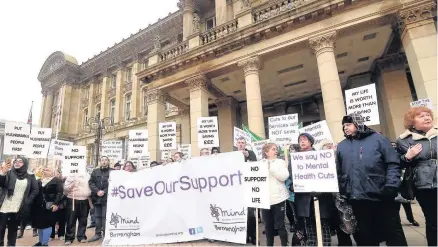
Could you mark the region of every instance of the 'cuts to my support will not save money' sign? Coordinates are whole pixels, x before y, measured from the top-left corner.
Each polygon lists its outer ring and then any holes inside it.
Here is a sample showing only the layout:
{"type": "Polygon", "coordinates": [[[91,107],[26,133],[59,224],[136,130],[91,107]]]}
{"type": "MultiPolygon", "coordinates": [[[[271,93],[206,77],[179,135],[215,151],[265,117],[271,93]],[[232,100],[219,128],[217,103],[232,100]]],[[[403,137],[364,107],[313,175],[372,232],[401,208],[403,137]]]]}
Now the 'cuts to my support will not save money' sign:
{"type": "Polygon", "coordinates": [[[30,154],[31,150],[30,131],[30,125],[28,124],[8,121],[5,124],[4,151],[3,149],[3,154],[14,155],[26,155],[30,154]]]}
{"type": "Polygon", "coordinates": [[[298,135],[299,137],[298,128],[298,114],[290,114],[286,115],[271,117],[268,118],[269,130],[269,139],[274,143],[281,145],[285,145],[293,143],[294,144],[298,143],[298,135]]]}
{"type": "Polygon", "coordinates": [[[174,122],[165,122],[163,123],[159,123],[159,136],[160,150],[176,150],[177,148],[176,135],[176,123],[174,122]]]}
{"type": "Polygon", "coordinates": [[[64,158],[62,164],[63,175],[67,176],[82,175],[86,173],[86,147],[84,146],[69,146],[64,149],[64,158]]]}
{"type": "Polygon", "coordinates": [[[248,207],[270,209],[270,200],[269,179],[269,175],[268,164],[266,160],[261,161],[248,163],[243,173],[244,176],[245,204],[248,207]]]}
{"type": "Polygon", "coordinates": [[[128,134],[129,135],[128,148],[128,157],[130,158],[143,156],[147,151],[148,153],[148,130],[130,130],[128,134]]]}
{"type": "Polygon", "coordinates": [[[376,125],[380,124],[378,104],[377,100],[375,84],[370,84],[368,85],[351,89],[345,91],[346,102],[347,110],[347,114],[355,113],[359,114],[363,116],[365,121],[365,125],[376,125]]]}
{"type": "Polygon", "coordinates": [[[201,148],[206,148],[219,147],[219,141],[218,122],[217,117],[201,117],[197,119],[198,133],[198,147],[201,148]]]}
{"type": "Polygon", "coordinates": [[[322,150],[320,151],[313,151],[307,152],[291,153],[290,157],[292,169],[292,177],[294,189],[295,192],[339,192],[335,158],[334,150],[322,150]]]}
{"type": "Polygon", "coordinates": [[[33,127],[31,131],[30,139],[31,141],[31,152],[29,156],[31,158],[47,158],[48,153],[51,140],[52,130],[51,128],[43,128],[33,127]]]}

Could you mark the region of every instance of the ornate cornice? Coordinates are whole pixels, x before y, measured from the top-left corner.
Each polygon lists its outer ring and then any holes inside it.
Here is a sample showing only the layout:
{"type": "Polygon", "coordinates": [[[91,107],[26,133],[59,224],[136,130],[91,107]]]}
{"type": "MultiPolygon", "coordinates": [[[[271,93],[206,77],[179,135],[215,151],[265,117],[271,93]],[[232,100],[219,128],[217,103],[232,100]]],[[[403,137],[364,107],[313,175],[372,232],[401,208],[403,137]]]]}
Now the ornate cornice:
{"type": "Polygon", "coordinates": [[[309,39],[309,46],[312,52],[317,56],[325,52],[334,52],[336,37],[336,31],[331,31],[333,32],[326,33],[316,37],[310,38],[309,39]]]}
{"type": "Polygon", "coordinates": [[[208,91],[207,86],[207,79],[204,74],[200,74],[186,80],[185,82],[188,86],[189,87],[189,91],[193,91],[201,89],[202,90],[208,91]]]}
{"type": "Polygon", "coordinates": [[[148,105],[154,104],[156,103],[165,104],[169,95],[161,90],[159,89],[149,89],[146,93],[147,101],[148,105]]]}
{"type": "Polygon", "coordinates": [[[431,19],[435,16],[436,10],[437,5],[435,1],[428,1],[430,2],[419,4],[421,5],[406,8],[399,11],[398,16],[398,27],[403,37],[403,35],[407,26],[418,23],[418,22],[427,21],[427,20],[434,21],[431,19]]]}
{"type": "Polygon", "coordinates": [[[252,57],[242,61],[238,62],[237,66],[243,68],[245,75],[245,77],[251,74],[258,74],[261,67],[261,63],[259,58],[257,55],[256,57],[252,57]]]}
{"type": "Polygon", "coordinates": [[[407,60],[405,53],[402,52],[398,53],[386,56],[375,61],[378,68],[382,71],[390,71],[403,69],[405,67],[407,60]]]}
{"type": "Polygon", "coordinates": [[[237,102],[233,97],[227,96],[229,97],[225,97],[216,99],[215,103],[218,109],[227,108],[235,108],[237,106],[237,102]]]}

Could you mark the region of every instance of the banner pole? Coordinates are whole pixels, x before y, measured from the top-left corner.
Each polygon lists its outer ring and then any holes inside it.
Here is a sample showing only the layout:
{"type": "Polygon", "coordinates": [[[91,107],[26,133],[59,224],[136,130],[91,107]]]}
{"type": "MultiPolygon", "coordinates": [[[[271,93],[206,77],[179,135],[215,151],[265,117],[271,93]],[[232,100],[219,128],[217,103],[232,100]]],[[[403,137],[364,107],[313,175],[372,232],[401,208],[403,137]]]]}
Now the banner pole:
{"type": "Polygon", "coordinates": [[[257,208],[255,209],[256,225],[256,247],[260,246],[259,245],[259,218],[258,220],[259,216],[258,218],[259,209],[257,208]]]}
{"type": "Polygon", "coordinates": [[[317,237],[317,245],[318,247],[322,247],[323,246],[322,235],[322,230],[321,232],[322,227],[321,222],[319,205],[319,201],[317,197],[314,197],[314,202],[315,218],[317,237]]]}

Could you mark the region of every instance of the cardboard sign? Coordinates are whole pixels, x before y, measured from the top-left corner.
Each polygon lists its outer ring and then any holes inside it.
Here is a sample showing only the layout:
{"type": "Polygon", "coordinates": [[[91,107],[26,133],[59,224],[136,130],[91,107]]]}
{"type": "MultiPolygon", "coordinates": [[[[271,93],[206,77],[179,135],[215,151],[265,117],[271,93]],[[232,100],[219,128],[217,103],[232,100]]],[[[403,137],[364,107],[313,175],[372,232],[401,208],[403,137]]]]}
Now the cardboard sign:
{"type": "Polygon", "coordinates": [[[333,142],[333,139],[327,124],[326,120],[325,120],[309,125],[300,129],[299,130],[300,133],[307,133],[313,136],[315,140],[314,146],[318,146],[319,148],[319,143],[325,139],[326,139],[333,142]]]}
{"type": "Polygon", "coordinates": [[[251,135],[243,130],[236,127],[234,127],[234,146],[238,147],[237,146],[237,139],[241,137],[245,138],[247,144],[251,144],[252,142],[251,135]]]}
{"type": "Polygon", "coordinates": [[[64,149],[65,154],[64,155],[62,165],[63,175],[66,176],[84,175],[87,171],[86,166],[86,147],[84,146],[69,146],[64,149]]]}
{"type": "Polygon", "coordinates": [[[123,144],[122,140],[109,140],[105,141],[102,141],[102,154],[103,156],[107,156],[110,159],[116,162],[122,160],[123,158],[123,154],[122,156],[123,150],[123,144]]]}
{"type": "Polygon", "coordinates": [[[176,134],[176,123],[174,122],[166,122],[164,123],[159,123],[159,136],[160,150],[172,150],[177,149],[176,134]]]}
{"type": "Polygon", "coordinates": [[[263,160],[258,162],[251,162],[246,166],[243,174],[244,176],[244,186],[245,192],[244,196],[245,200],[245,205],[248,207],[270,209],[270,196],[269,177],[269,173],[267,161],[263,160]]]}
{"type": "Polygon", "coordinates": [[[294,144],[298,143],[298,138],[299,134],[298,129],[298,114],[288,114],[290,115],[277,116],[268,118],[269,130],[269,138],[272,142],[277,144],[281,146],[289,144],[294,144]]]}
{"type": "Polygon", "coordinates": [[[359,114],[363,116],[365,120],[365,125],[376,125],[380,124],[378,104],[377,100],[375,84],[370,84],[368,85],[351,89],[345,91],[346,102],[347,108],[347,114],[355,113],[359,114]]]}
{"type": "Polygon", "coordinates": [[[217,117],[201,117],[197,119],[198,133],[198,147],[200,148],[204,148],[219,147],[219,141],[218,122],[217,117]]]}
{"type": "Polygon", "coordinates": [[[165,150],[161,151],[161,160],[166,161],[170,158],[172,158],[172,151],[170,150],[165,150]]]}
{"type": "Polygon", "coordinates": [[[264,145],[270,142],[270,140],[261,140],[263,141],[259,141],[252,143],[252,152],[253,150],[258,160],[261,160],[263,158],[262,151],[264,145]]]}
{"type": "Polygon", "coordinates": [[[182,144],[178,145],[178,152],[184,153],[183,154],[183,158],[186,159],[190,159],[191,157],[191,144],[182,144]]]}
{"type": "Polygon", "coordinates": [[[128,157],[131,157],[130,158],[143,156],[146,153],[148,153],[148,130],[131,130],[129,131],[128,152],[128,157]]]}
{"type": "Polygon", "coordinates": [[[138,168],[136,169],[140,168],[149,167],[150,165],[150,154],[148,151],[146,154],[145,152],[143,156],[131,158],[131,162],[138,168]]]}
{"type": "Polygon", "coordinates": [[[66,141],[60,140],[52,139],[50,146],[49,153],[49,155],[53,156],[53,159],[58,160],[62,160],[64,159],[64,155],[67,148],[73,146],[73,142],[66,141]]]}
{"type": "Polygon", "coordinates": [[[4,146],[3,153],[10,155],[27,155],[31,154],[30,126],[29,124],[14,122],[8,121],[5,123],[4,146]]]}
{"type": "Polygon", "coordinates": [[[50,142],[51,142],[52,130],[51,128],[43,128],[33,127],[31,131],[31,133],[30,138],[32,147],[31,148],[31,154],[28,156],[31,158],[47,158],[49,150],[50,142]]]}
{"type": "Polygon", "coordinates": [[[429,98],[425,99],[421,99],[417,101],[411,102],[410,105],[412,107],[418,107],[422,106],[427,107],[432,110],[433,110],[433,107],[432,100],[429,98]]]}

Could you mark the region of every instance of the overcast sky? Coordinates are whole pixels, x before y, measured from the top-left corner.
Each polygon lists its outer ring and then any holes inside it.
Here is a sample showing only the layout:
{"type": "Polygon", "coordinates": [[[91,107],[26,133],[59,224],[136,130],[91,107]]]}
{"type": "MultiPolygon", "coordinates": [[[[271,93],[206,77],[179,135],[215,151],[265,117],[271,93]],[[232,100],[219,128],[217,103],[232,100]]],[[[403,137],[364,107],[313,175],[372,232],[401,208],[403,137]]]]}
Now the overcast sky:
{"type": "Polygon", "coordinates": [[[45,60],[55,51],[61,51],[75,57],[80,64],[102,51],[135,33],[162,18],[177,10],[177,0],[79,0],[70,1],[50,0],[14,0],[0,2],[0,119],[26,122],[32,102],[34,100],[33,115],[33,124],[39,124],[40,111],[42,95],[40,83],[37,79],[38,74],[45,60]]]}

